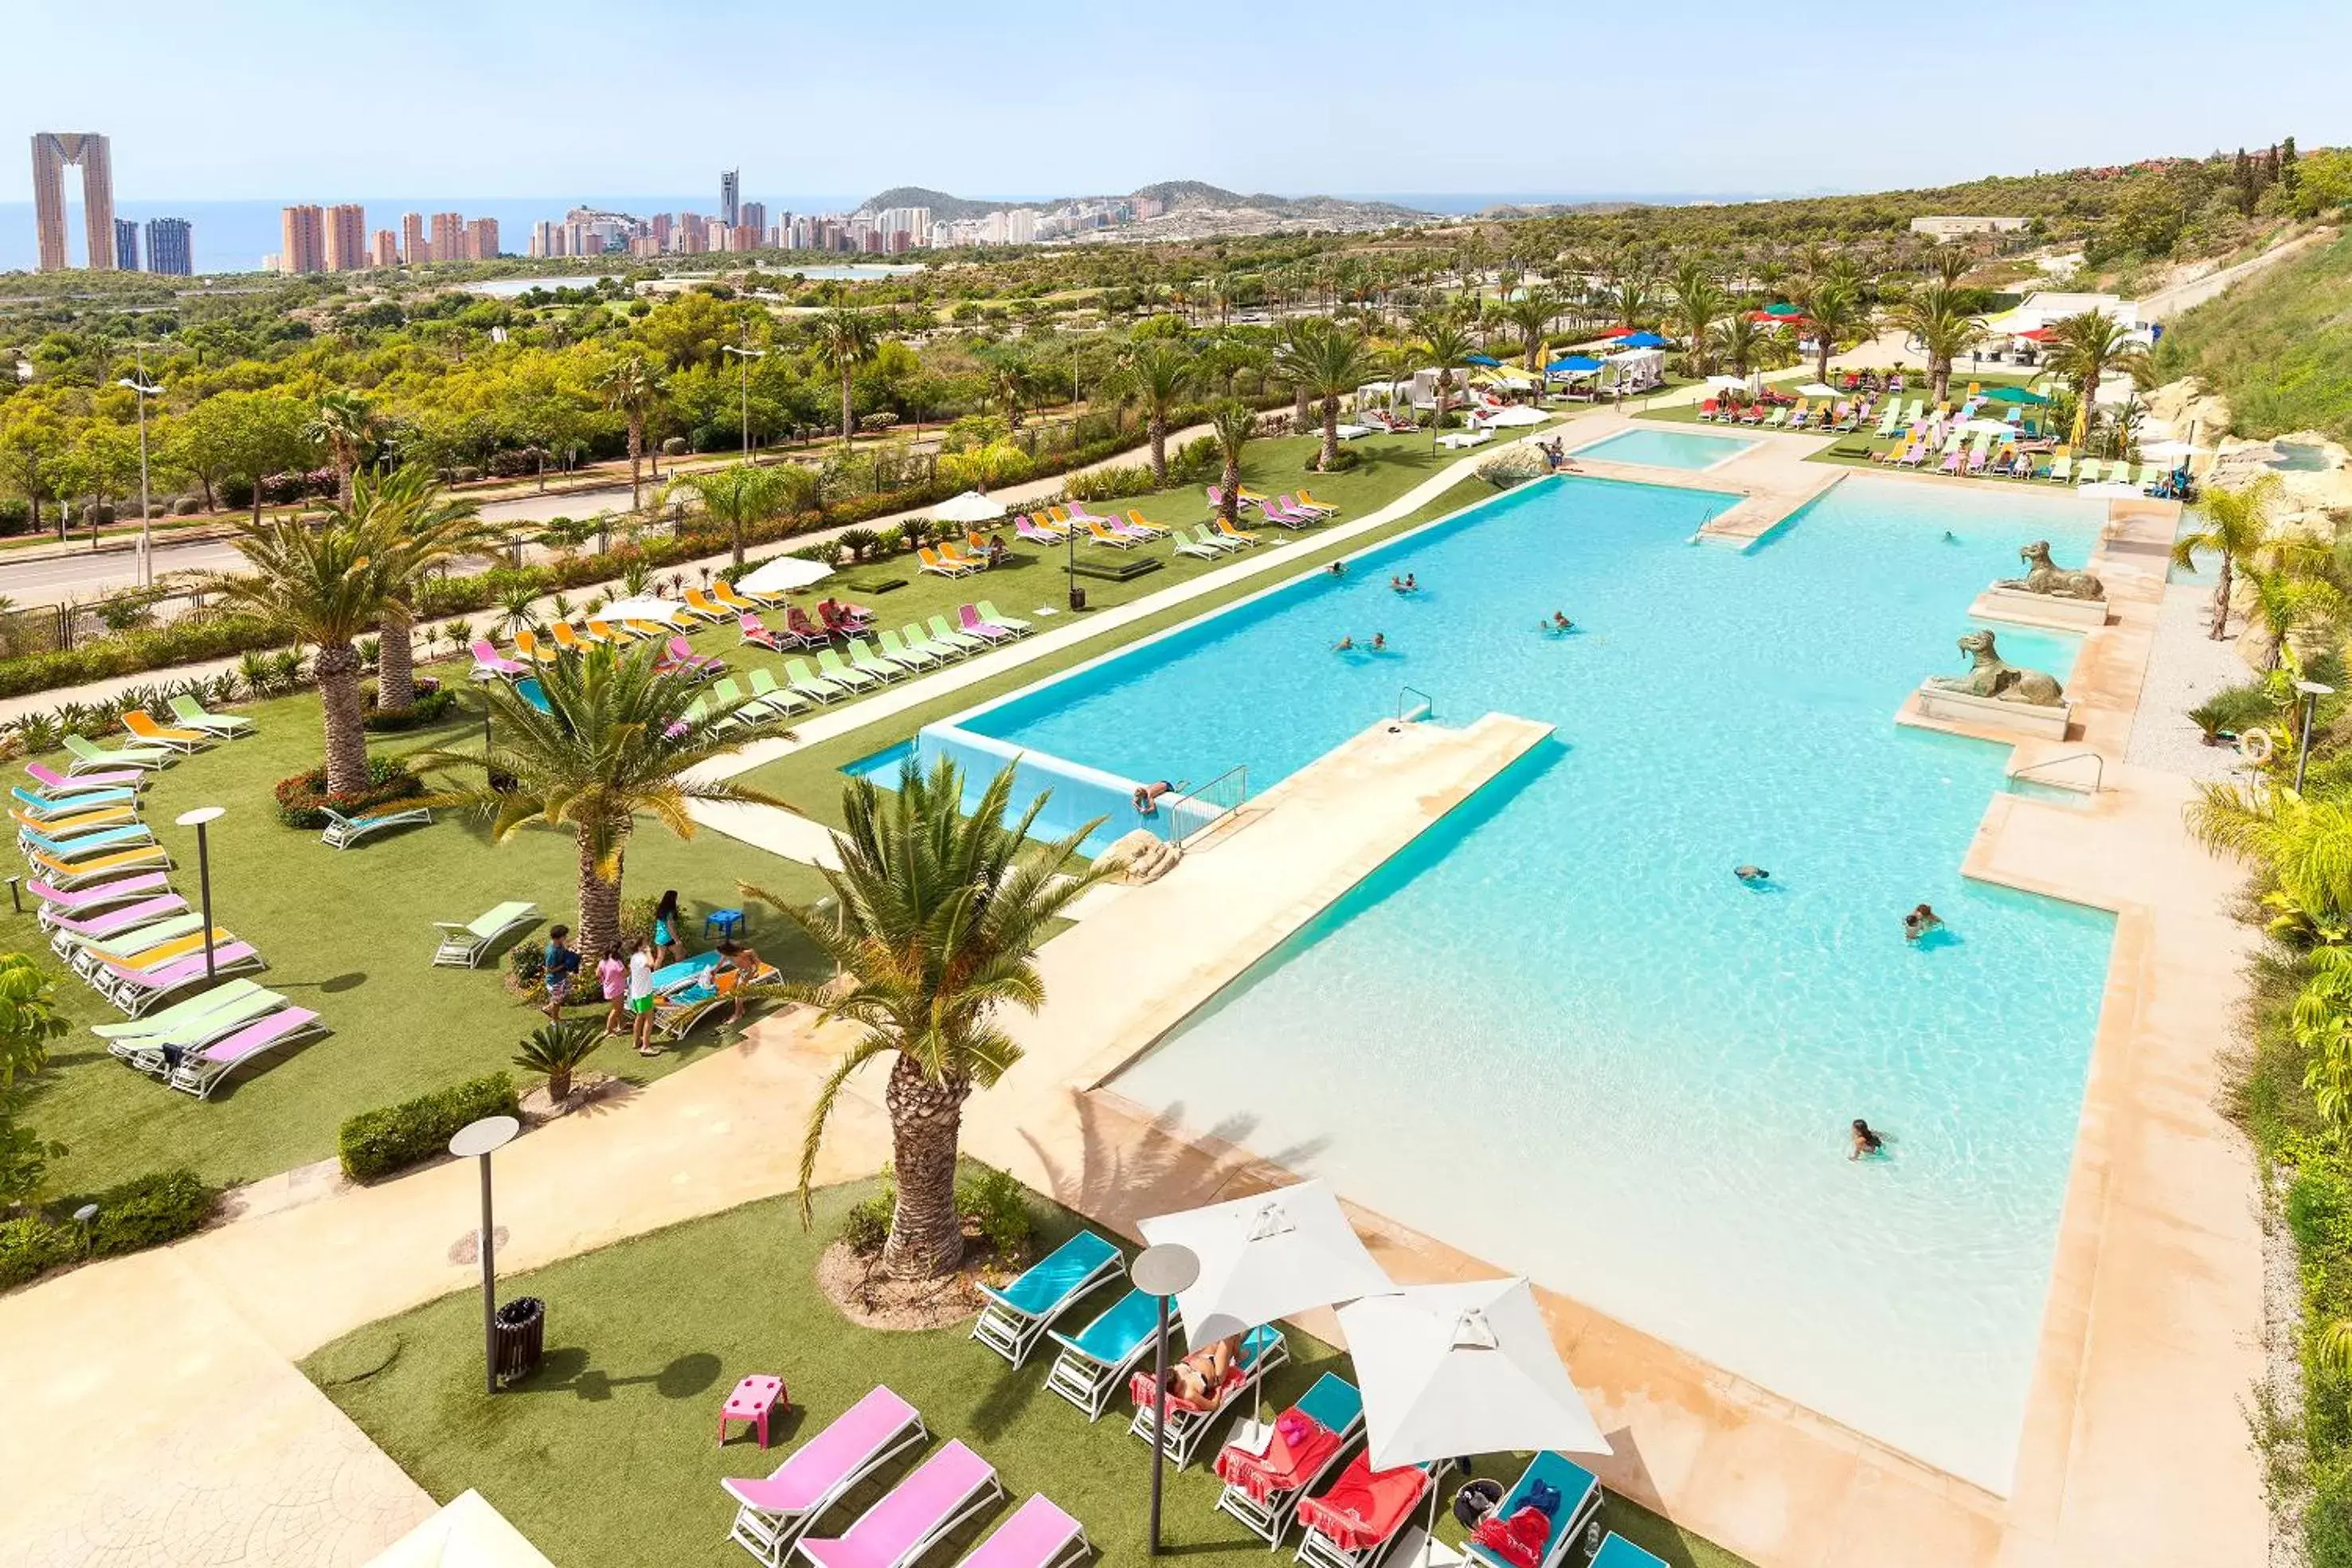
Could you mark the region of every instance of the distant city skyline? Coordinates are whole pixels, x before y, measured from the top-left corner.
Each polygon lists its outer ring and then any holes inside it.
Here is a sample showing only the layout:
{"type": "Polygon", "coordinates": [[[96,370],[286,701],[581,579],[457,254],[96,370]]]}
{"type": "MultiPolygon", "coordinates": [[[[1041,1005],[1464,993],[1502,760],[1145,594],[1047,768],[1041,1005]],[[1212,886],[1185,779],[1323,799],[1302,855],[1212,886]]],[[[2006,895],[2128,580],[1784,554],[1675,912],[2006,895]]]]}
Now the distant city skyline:
{"type": "MultiPolygon", "coordinates": [[[[621,40],[636,79],[697,82],[725,58],[887,61],[887,104],[867,73],[822,70],[794,79],[789,115],[761,94],[699,93],[689,116],[654,137],[600,96],[530,90],[551,24],[543,10],[491,6],[316,7],[264,0],[200,9],[123,0],[117,49],[89,50],[85,21],[66,6],[17,7],[9,23],[12,55],[42,63],[11,84],[16,132],[108,120],[121,195],[156,202],[325,200],[336,193],[441,191],[483,202],[521,193],[692,189],[709,213],[719,169],[743,171],[742,194],[779,207],[778,189],[866,193],[904,182],[958,193],[1114,193],[1167,177],[1290,193],[1480,190],[1748,193],[1897,188],[2296,139],[2305,146],[2352,141],[2352,101],[2338,76],[2352,46],[2352,7],[2310,0],[2258,0],[2222,17],[2187,0],[2089,0],[2043,10],[1983,62],[1906,53],[1892,35],[1857,42],[1850,57],[1810,57],[1785,19],[1727,5],[1601,10],[1507,4],[1475,27],[1435,26],[1425,5],[1360,0],[1339,29],[1324,11],[1211,1],[1188,16],[1188,36],[1231,40],[1255,61],[1307,60],[1308,118],[1270,134],[1265,71],[1205,68],[1174,46],[1158,13],[1027,0],[977,10],[918,0],[892,13],[696,0],[652,18],[617,0],[577,0],[562,20],[578,37],[621,40]],[[397,95],[400,113],[339,116],[332,135],[301,134],[263,97],[226,91],[228,83],[306,80],[327,59],[362,89],[397,95]],[[121,92],[122,70],[163,68],[224,90],[198,114],[182,95],[121,92]],[[2194,78],[2194,90],[2155,91],[2130,71],[2074,89],[2050,67],[2091,58],[2194,78]],[[1084,133],[1040,136],[1038,96],[1050,97],[1052,122],[1084,133]]],[[[31,199],[27,170],[0,162],[0,202],[31,199]]]]}

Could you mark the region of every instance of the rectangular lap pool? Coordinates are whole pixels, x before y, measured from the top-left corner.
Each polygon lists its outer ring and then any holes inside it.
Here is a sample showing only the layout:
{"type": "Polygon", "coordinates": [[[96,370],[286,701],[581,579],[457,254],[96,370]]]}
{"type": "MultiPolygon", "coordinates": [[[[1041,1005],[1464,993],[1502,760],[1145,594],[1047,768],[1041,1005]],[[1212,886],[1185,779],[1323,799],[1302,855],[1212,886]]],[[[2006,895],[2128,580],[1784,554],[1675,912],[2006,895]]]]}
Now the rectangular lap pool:
{"type": "MultiPolygon", "coordinates": [[[[1114,779],[1204,779],[1245,762],[1257,792],[1395,709],[1404,685],[1431,693],[1441,724],[1500,710],[1556,723],[1559,741],[1492,786],[1183,1024],[1117,1082],[1135,1101],[1334,1183],[1350,1197],[1997,1491],[2009,1486],[2113,929],[2108,915],[1968,882],[1959,866],[2001,775],[2006,748],[1895,726],[1892,716],[1921,675],[1958,671],[1967,606],[2036,537],[2077,560],[2094,545],[2102,507],[2066,497],[1956,494],[1856,476],[1749,553],[1696,548],[1687,541],[1728,496],[1580,478],[1544,481],[1361,558],[1344,580],[1318,575],[957,722],[999,746],[1071,759],[1114,779]],[[1845,1129],[1857,1115],[1886,1133],[1888,1158],[1850,1163],[1845,1129]],[[1931,941],[1906,943],[1901,916],[1926,901],[1948,923],[1931,941]],[[1745,862],[1772,873],[1759,892],[1731,875],[1745,862]],[[1389,653],[1333,651],[1381,631],[1389,653]],[[1538,625],[1557,609],[1578,629],[1555,638],[1538,625]],[[1407,571],[1423,586],[1407,597],[1386,585],[1407,571]]],[[[1998,628],[2002,656],[2067,678],[2077,640],[1998,628]]]]}
{"type": "Polygon", "coordinates": [[[1710,469],[1756,447],[1757,442],[1664,428],[1639,428],[1621,433],[1574,451],[1574,456],[1634,465],[1694,471],[1710,469]]]}

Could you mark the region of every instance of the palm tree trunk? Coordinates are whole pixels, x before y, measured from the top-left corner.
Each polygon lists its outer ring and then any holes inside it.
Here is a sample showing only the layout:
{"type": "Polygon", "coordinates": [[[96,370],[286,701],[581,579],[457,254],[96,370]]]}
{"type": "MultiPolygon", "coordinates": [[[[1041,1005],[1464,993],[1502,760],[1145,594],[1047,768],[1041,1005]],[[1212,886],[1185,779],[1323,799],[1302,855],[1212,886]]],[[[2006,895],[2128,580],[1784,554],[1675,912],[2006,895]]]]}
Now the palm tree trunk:
{"type": "Polygon", "coordinates": [[[411,618],[404,611],[387,609],[379,619],[380,643],[378,660],[378,709],[387,712],[404,711],[414,705],[415,698],[411,618]]]}
{"type": "Polygon", "coordinates": [[[1932,394],[1933,401],[1939,405],[1947,400],[1952,367],[1948,359],[1939,355],[1931,360],[1932,394]]]}
{"type": "Polygon", "coordinates": [[[320,648],[312,668],[321,693],[325,737],[327,786],[330,791],[357,793],[367,789],[368,765],[359,685],[360,660],[356,649],[347,642],[320,648]]]}
{"type": "Polygon", "coordinates": [[[632,513],[641,509],[641,463],[644,448],[643,443],[644,423],[642,415],[633,413],[628,422],[627,439],[627,453],[631,470],[632,513]]]}
{"type": "Polygon", "coordinates": [[[904,1054],[896,1059],[885,1095],[893,1134],[893,1165],[897,1196],[891,1228],[882,1256],[882,1269],[895,1277],[908,1279],[936,1278],[951,1272],[961,1261],[964,1247],[954,1197],[961,1106],[970,1091],[968,1083],[932,1083],[904,1054]]]}
{"type": "Polygon", "coordinates": [[[577,892],[578,925],[574,946],[578,952],[598,958],[619,943],[619,910],[622,889],[621,867],[616,854],[614,875],[608,882],[602,873],[587,831],[577,833],[578,855],[577,892]]]}
{"type": "Polygon", "coordinates": [[[845,446],[852,443],[854,413],[852,376],[848,368],[845,366],[840,376],[840,392],[842,439],[845,446]]]}
{"type": "Polygon", "coordinates": [[[1338,427],[1339,398],[1334,394],[1325,396],[1322,402],[1321,420],[1321,441],[1318,462],[1318,472],[1330,472],[1335,468],[1339,451],[1338,427]]]}
{"type": "Polygon", "coordinates": [[[1294,428],[1302,429],[1307,425],[1310,418],[1309,403],[1310,398],[1307,386],[1302,382],[1294,385],[1294,402],[1293,415],[1294,428]]]}
{"type": "Polygon", "coordinates": [[[1238,488],[1241,482],[1241,467],[1237,458],[1229,456],[1225,460],[1221,476],[1220,512],[1227,527],[1234,526],[1237,520],[1238,502],[1238,488]]]}
{"type": "Polygon", "coordinates": [[[2220,560],[2210,634],[2210,640],[2221,641],[2226,638],[2230,605],[2232,590],[2232,565],[2230,556],[2224,550],[2220,560]]]}
{"type": "Polygon", "coordinates": [[[1168,434],[1168,424],[1164,411],[1155,407],[1150,413],[1148,424],[1150,445],[1150,459],[1155,487],[1164,488],[1167,484],[1166,442],[1168,434]]]}

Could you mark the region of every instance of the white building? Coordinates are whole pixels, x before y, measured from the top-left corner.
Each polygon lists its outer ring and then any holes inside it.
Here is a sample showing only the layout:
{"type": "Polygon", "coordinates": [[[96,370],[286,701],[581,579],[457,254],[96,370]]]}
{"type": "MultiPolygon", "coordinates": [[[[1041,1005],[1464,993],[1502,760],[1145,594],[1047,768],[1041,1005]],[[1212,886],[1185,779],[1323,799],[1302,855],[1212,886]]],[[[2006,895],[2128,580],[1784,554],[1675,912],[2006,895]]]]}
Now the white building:
{"type": "Polygon", "coordinates": [[[1940,244],[1953,239],[1981,235],[2012,233],[2027,228],[2030,219],[2014,216],[1928,215],[1913,218],[1908,225],[1912,233],[1934,236],[1940,244]]]}

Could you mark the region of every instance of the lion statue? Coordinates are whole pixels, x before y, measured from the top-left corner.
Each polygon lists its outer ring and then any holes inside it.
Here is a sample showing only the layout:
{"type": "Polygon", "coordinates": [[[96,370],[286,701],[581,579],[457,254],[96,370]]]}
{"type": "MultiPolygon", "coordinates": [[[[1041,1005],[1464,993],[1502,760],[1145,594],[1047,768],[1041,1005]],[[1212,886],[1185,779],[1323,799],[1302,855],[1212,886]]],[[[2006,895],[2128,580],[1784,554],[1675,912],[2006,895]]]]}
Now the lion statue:
{"type": "Polygon", "coordinates": [[[1927,685],[1973,696],[2033,706],[2056,706],[2063,697],[2061,684],[2047,673],[2011,666],[2000,659],[1993,632],[1974,629],[1958,639],[1958,647],[1970,658],[1971,667],[1966,675],[1929,677],[1927,685]]]}
{"type": "Polygon", "coordinates": [[[2058,598],[2090,601],[2105,601],[2104,586],[2099,579],[2086,570],[2066,570],[2056,568],[2052,561],[2048,541],[2034,541],[2021,547],[2018,553],[2028,568],[2025,578],[1998,581],[1994,586],[2058,598]]]}

